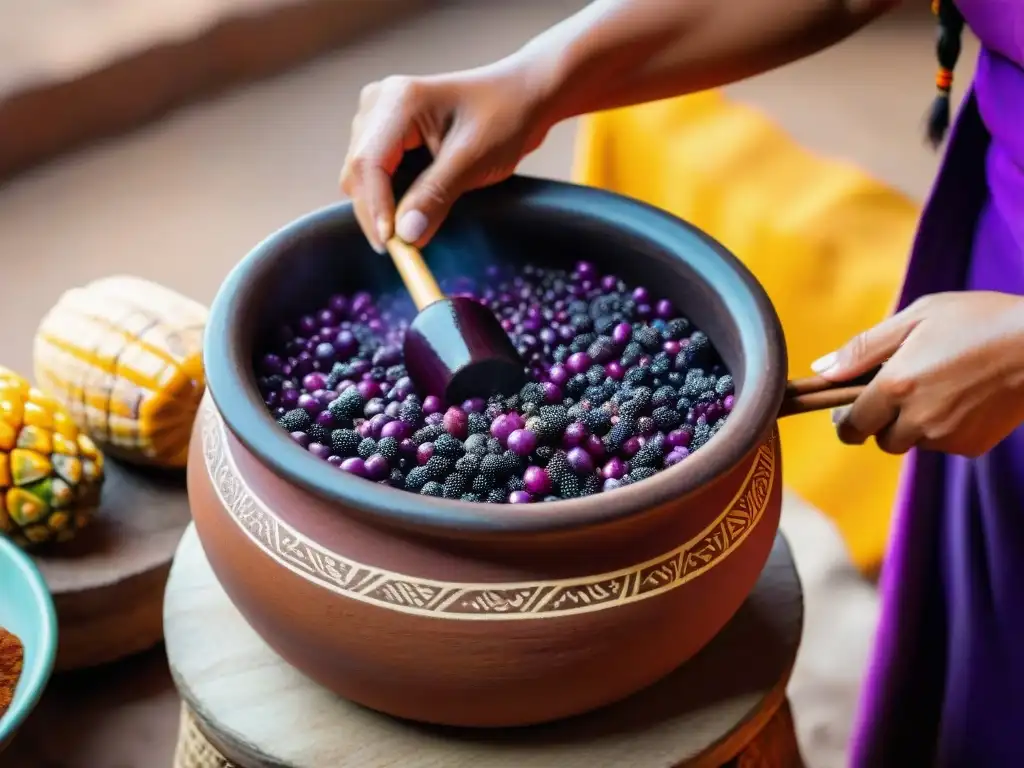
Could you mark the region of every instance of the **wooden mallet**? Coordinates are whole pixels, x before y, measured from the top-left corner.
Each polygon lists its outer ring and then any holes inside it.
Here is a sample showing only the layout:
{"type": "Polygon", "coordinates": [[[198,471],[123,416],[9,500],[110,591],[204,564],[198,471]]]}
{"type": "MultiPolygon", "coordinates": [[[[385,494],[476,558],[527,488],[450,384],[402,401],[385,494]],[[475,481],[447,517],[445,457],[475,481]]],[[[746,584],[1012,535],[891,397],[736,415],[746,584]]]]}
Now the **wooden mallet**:
{"type": "Polygon", "coordinates": [[[418,249],[397,238],[391,238],[385,245],[418,311],[406,333],[404,344],[405,365],[411,378],[425,393],[444,398],[448,403],[457,404],[474,397],[486,397],[498,393],[507,396],[518,392],[527,380],[524,364],[498,320],[488,308],[473,299],[444,296],[418,249]]]}

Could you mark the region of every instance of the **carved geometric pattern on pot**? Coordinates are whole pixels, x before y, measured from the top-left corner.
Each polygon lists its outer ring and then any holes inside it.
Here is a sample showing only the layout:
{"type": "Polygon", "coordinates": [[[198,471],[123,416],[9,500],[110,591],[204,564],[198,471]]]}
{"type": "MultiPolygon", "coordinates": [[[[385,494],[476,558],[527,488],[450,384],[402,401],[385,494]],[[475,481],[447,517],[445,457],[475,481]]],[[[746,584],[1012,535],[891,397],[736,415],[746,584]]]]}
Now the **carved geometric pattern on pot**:
{"type": "Polygon", "coordinates": [[[770,500],[777,472],[775,431],[760,449],[736,495],[718,518],[688,542],[657,558],[617,571],[570,579],[516,583],[467,583],[438,581],[394,572],[357,562],[328,550],[281,521],[242,479],[226,439],[227,435],[223,421],[208,397],[201,411],[200,426],[205,464],[220,502],[243,531],[267,555],[297,575],[344,596],[399,612],[456,620],[498,620],[539,619],[600,610],[653,597],[691,581],[720,563],[739,547],[761,519],[770,500]]]}

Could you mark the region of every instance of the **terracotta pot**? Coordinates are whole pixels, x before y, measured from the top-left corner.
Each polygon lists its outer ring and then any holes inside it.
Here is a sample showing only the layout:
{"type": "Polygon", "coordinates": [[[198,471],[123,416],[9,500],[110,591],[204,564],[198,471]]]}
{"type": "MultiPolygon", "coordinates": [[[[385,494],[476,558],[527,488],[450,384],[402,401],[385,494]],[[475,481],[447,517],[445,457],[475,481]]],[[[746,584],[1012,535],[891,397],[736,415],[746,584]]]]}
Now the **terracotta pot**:
{"type": "Polygon", "coordinates": [[[321,685],[367,707],[414,720],[465,726],[510,726],[554,720],[614,702],[658,680],[700,650],[733,615],[755,583],[776,535],[782,492],[781,459],[775,424],[785,392],[786,355],[778,319],[760,286],[738,261],[710,238],[670,215],[613,194],[565,184],[517,177],[499,186],[471,194],[458,204],[446,229],[476,249],[509,260],[570,262],[581,257],[667,296],[709,335],[737,380],[738,400],[727,427],[683,463],[627,488],[586,498],[514,507],[447,501],[390,489],[342,473],[297,447],[265,411],[250,365],[262,335],[336,291],[398,285],[389,262],[365,246],[349,204],[334,205],[293,222],[257,246],[226,279],[212,307],[206,339],[207,395],[194,436],[188,469],[190,502],[205,552],[229,596],[256,631],[285,659],[321,685]]]}

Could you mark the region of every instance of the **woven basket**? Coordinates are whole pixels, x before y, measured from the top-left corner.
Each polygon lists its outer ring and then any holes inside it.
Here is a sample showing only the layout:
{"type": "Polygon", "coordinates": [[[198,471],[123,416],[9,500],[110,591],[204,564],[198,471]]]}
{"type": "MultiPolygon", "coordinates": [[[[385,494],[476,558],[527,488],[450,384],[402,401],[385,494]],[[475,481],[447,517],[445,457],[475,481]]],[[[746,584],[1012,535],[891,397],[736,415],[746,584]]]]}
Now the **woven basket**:
{"type": "Polygon", "coordinates": [[[241,768],[228,760],[207,740],[198,727],[194,717],[188,707],[183,704],[181,712],[179,734],[173,768],[241,768]]]}

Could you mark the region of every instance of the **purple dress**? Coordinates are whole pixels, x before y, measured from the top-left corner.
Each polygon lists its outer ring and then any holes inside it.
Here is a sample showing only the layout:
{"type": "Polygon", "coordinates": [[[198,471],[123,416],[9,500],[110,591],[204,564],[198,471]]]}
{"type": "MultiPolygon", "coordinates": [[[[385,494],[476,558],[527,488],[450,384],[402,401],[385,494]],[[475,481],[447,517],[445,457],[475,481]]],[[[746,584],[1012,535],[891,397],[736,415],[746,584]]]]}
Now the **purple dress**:
{"type": "MultiPolygon", "coordinates": [[[[882,577],[882,614],[872,664],[864,687],[851,761],[858,768],[949,766],[995,768],[1024,766],[1024,427],[986,455],[974,460],[923,451],[912,452],[905,467],[892,541],[882,577]]],[[[944,291],[986,289],[1024,295],[1024,0],[958,0],[959,8],[983,47],[974,84],[951,135],[946,157],[921,222],[901,299],[903,307],[921,295],[944,291]]]]}

